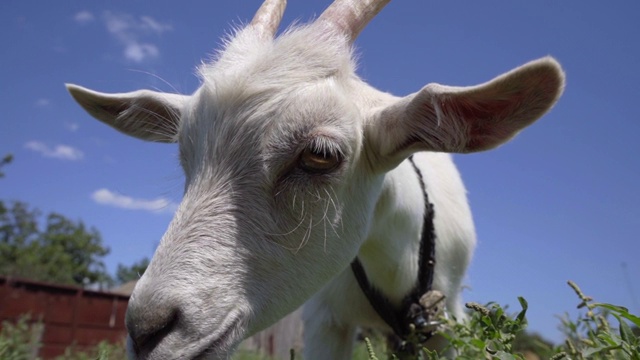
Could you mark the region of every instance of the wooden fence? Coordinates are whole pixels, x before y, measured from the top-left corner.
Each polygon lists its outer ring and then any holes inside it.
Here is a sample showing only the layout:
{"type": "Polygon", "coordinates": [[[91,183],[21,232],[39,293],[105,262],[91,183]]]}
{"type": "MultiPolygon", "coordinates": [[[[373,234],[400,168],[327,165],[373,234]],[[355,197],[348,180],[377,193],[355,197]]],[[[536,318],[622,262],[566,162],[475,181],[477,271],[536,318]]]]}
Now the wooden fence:
{"type": "MultiPolygon", "coordinates": [[[[52,284],[22,279],[14,279],[0,276],[0,323],[5,320],[16,321],[21,315],[30,314],[32,321],[40,321],[43,325],[41,334],[34,334],[42,345],[38,355],[47,360],[63,354],[67,347],[74,346],[79,349],[87,349],[104,340],[115,343],[123,341],[126,336],[126,329],[124,323],[126,308],[133,283],[126,286],[130,291],[122,293],[89,290],[78,287],[52,284]]],[[[292,347],[299,354],[302,347],[302,330],[301,310],[298,309],[274,325],[246,340],[240,345],[240,349],[259,352],[273,359],[289,359],[289,352],[292,347]]]]}
{"type": "Polygon", "coordinates": [[[281,320],[277,323],[247,339],[240,345],[240,349],[245,349],[261,353],[272,359],[290,359],[290,349],[294,349],[297,355],[296,358],[300,358],[301,351],[303,346],[302,338],[303,332],[303,325],[301,316],[302,308],[299,308],[281,320]]]}
{"type": "Polygon", "coordinates": [[[32,321],[39,321],[43,324],[42,333],[34,335],[40,337],[41,346],[39,354],[42,358],[49,359],[63,354],[66,348],[73,345],[80,349],[89,348],[104,340],[114,342],[121,342],[126,336],[126,331],[124,323],[124,317],[129,296],[113,293],[89,290],[78,287],[56,285],[28,280],[0,277],[0,322],[6,320],[15,321],[22,315],[29,313],[32,321]]]}

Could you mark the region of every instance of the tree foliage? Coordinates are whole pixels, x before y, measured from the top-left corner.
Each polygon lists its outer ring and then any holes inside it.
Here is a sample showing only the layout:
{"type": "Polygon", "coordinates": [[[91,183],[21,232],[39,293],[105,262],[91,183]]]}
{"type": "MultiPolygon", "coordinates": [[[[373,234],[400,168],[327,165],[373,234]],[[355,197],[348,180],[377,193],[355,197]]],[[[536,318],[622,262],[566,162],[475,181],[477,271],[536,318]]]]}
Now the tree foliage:
{"type": "Polygon", "coordinates": [[[116,273],[116,283],[123,284],[133,280],[138,280],[142,275],[145,271],[149,264],[150,260],[146,257],[135,263],[130,266],[126,266],[122,264],[118,265],[116,273]]]}
{"type": "MultiPolygon", "coordinates": [[[[5,166],[10,163],[11,163],[13,159],[13,155],[11,154],[6,154],[0,161],[0,170],[5,166]]],[[[0,178],[4,177],[4,174],[1,170],[0,173],[0,178]]]]}
{"type": "Polygon", "coordinates": [[[81,285],[96,284],[107,285],[112,282],[102,259],[109,253],[109,248],[103,245],[101,236],[95,228],[87,228],[82,221],[74,221],[56,213],[52,213],[46,216],[41,227],[39,219],[42,215],[38,210],[29,208],[24,202],[14,202],[9,206],[0,200],[0,274],[56,283],[81,285]]]}
{"type": "MultiPolygon", "coordinates": [[[[107,271],[103,259],[110,251],[108,247],[104,246],[99,232],[94,228],[87,228],[82,221],[73,221],[58,213],[51,213],[41,220],[41,212],[34,208],[30,208],[26,203],[17,201],[7,204],[0,199],[0,274],[54,283],[80,285],[97,284],[101,286],[111,286],[114,281],[107,271]]],[[[149,259],[145,258],[129,267],[119,264],[116,275],[118,283],[122,283],[139,278],[148,266],[149,259]]],[[[12,154],[7,154],[0,161],[0,178],[4,177],[3,168],[12,162],[13,158],[12,154]]]]}

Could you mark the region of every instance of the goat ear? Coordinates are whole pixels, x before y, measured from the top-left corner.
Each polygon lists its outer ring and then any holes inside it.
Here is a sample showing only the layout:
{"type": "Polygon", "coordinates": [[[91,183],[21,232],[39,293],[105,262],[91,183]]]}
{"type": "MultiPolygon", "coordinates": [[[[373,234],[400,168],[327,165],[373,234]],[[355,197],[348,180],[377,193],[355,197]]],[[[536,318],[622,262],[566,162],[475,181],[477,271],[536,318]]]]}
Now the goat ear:
{"type": "Polygon", "coordinates": [[[66,84],[67,89],[75,100],[93,117],[126,134],[143,140],[161,142],[175,142],[182,108],[185,102],[189,97],[184,95],[161,93],[148,90],[141,90],[129,93],[109,94],[96,92],[76,85],[66,84]]]}
{"type": "Polygon", "coordinates": [[[408,96],[377,112],[372,120],[368,129],[368,135],[371,147],[378,154],[371,160],[378,162],[384,167],[395,166],[415,151],[430,151],[456,153],[468,153],[492,149],[508,141],[524,128],[538,119],[554,105],[564,89],[564,74],[559,64],[550,56],[526,64],[481,85],[469,87],[452,87],[435,84],[429,84],[417,93],[408,96]]]}

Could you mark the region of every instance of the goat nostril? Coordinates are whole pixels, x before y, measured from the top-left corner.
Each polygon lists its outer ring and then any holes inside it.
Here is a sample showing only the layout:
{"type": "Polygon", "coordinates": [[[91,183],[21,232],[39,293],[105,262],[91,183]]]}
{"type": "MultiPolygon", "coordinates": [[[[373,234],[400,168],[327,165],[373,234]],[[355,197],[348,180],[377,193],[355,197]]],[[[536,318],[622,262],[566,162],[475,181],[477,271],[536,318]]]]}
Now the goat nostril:
{"type": "Polygon", "coordinates": [[[178,313],[177,309],[173,309],[159,312],[157,308],[150,307],[145,309],[135,309],[129,308],[126,315],[126,325],[134,350],[137,354],[146,353],[154,349],[163,338],[171,332],[178,320],[178,313]]]}

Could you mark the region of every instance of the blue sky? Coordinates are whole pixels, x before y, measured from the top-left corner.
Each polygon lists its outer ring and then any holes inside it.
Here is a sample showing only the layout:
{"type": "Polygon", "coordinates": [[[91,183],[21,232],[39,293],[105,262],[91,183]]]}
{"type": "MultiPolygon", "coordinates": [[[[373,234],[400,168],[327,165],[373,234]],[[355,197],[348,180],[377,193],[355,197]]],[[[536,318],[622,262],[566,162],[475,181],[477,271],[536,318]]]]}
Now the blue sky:
{"type": "MultiPolygon", "coordinates": [[[[637,99],[640,94],[640,2],[562,1],[408,1],[393,1],[364,31],[356,43],[360,54],[360,75],[374,86],[401,96],[416,91],[431,81],[451,85],[476,85],[530,60],[550,54],[560,60],[567,74],[567,89],[554,110],[511,142],[491,152],[455,156],[466,183],[480,242],[466,282],[465,300],[483,302],[493,300],[518,310],[516,296],[523,296],[530,302],[530,328],[558,341],[556,315],[574,311],[577,299],[564,283],[571,278],[597,299],[627,306],[640,314],[640,241],[637,228],[640,223],[640,112],[637,99]]],[[[106,264],[113,271],[118,263],[128,264],[152,254],[180,200],[183,182],[175,145],[147,143],[122,135],[86,115],[72,100],[62,84],[72,82],[104,92],[121,92],[144,88],[191,93],[199,86],[194,67],[209,58],[230,26],[250,20],[260,1],[77,1],[54,2],[29,0],[0,2],[0,38],[4,47],[0,63],[0,90],[3,110],[0,122],[0,155],[13,152],[15,159],[0,182],[0,198],[22,200],[46,212],[55,211],[98,228],[111,251],[106,264]]],[[[291,0],[282,23],[309,19],[321,12],[330,1],[291,0]]]]}

